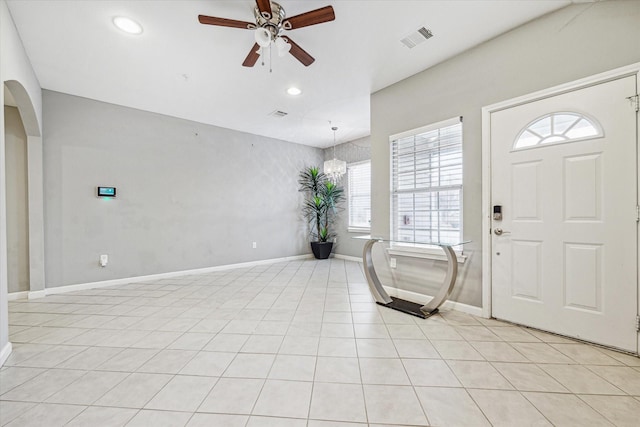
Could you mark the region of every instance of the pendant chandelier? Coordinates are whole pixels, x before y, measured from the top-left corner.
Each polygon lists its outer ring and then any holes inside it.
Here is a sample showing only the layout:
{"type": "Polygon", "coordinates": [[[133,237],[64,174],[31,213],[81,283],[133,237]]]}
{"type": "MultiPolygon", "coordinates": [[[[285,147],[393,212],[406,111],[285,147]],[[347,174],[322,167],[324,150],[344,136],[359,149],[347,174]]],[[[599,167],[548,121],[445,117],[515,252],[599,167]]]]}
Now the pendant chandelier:
{"type": "Polygon", "coordinates": [[[338,128],[334,126],[331,128],[333,132],[333,159],[324,162],[324,173],[332,183],[336,184],[341,181],[342,176],[346,173],[347,169],[346,162],[342,160],[338,160],[335,155],[336,141],[336,132],[338,128]]]}

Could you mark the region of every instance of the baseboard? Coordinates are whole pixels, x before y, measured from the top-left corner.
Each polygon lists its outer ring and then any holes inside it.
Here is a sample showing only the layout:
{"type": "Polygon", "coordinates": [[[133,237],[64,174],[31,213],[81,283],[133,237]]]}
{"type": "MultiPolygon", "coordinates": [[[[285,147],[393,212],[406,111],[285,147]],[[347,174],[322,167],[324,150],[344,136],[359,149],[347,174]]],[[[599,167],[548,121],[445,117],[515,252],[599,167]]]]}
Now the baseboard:
{"type": "Polygon", "coordinates": [[[7,343],[2,349],[0,352],[0,366],[3,366],[6,361],[10,355],[12,351],[12,346],[11,342],[7,342],[7,343]]]}
{"type": "Polygon", "coordinates": [[[32,296],[33,292],[29,292],[29,299],[41,296],[58,294],[97,288],[156,280],[176,277],[185,275],[206,273],[271,264],[282,262],[302,260],[312,258],[311,254],[300,255],[271,259],[225,265],[180,271],[154,274],[102,281],[60,286],[58,287],[47,288],[43,291],[37,291],[37,296],[32,296]]]}
{"type": "MultiPolygon", "coordinates": [[[[433,297],[414,292],[391,287],[383,286],[386,292],[391,296],[418,303],[425,304],[431,301],[433,297]]],[[[469,314],[480,317],[483,317],[482,308],[473,306],[466,304],[453,301],[446,301],[442,304],[441,308],[451,309],[469,314]]]]}
{"type": "Polygon", "coordinates": [[[29,295],[29,291],[22,291],[18,292],[12,292],[7,294],[7,299],[8,301],[12,301],[22,299],[27,299],[29,295]]]}
{"type": "Polygon", "coordinates": [[[348,261],[359,262],[363,262],[363,261],[362,257],[357,257],[339,254],[333,254],[332,258],[333,257],[337,259],[340,259],[348,261]]]}
{"type": "Polygon", "coordinates": [[[33,299],[42,298],[48,295],[48,291],[45,289],[46,290],[33,291],[29,291],[28,294],[28,299],[33,299]]]}

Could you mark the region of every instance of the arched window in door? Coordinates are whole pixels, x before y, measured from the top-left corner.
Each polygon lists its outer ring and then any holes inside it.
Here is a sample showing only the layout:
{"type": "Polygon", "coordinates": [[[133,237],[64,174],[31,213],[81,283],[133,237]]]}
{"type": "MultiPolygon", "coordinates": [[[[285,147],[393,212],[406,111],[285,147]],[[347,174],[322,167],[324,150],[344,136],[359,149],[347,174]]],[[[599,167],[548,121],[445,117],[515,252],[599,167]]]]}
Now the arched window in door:
{"type": "Polygon", "coordinates": [[[592,119],[582,114],[573,112],[555,112],[541,117],[528,124],[517,136],[513,147],[515,150],[529,148],[551,144],[555,144],[595,138],[603,136],[603,131],[599,124],[592,119]]]}

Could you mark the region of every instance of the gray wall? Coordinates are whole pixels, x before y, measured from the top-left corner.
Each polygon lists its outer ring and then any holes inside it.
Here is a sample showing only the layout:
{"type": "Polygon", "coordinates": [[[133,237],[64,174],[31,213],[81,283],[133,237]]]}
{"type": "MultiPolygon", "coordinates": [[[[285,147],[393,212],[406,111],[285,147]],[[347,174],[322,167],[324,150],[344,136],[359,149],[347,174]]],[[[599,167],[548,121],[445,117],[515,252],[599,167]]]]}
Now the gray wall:
{"type": "MultiPolygon", "coordinates": [[[[348,222],[349,214],[347,201],[345,199],[344,209],[340,214],[335,224],[337,235],[336,242],[332,253],[337,254],[362,258],[362,252],[365,241],[361,240],[354,240],[353,237],[366,235],[370,235],[370,231],[357,233],[348,231],[348,222]]],[[[347,162],[347,164],[363,161],[371,159],[371,146],[370,137],[365,137],[356,140],[340,144],[335,147],[335,157],[339,159],[347,162]]],[[[324,160],[331,160],[334,156],[334,149],[331,147],[324,150],[324,160]]],[[[346,174],[342,179],[341,184],[345,189],[345,193],[348,198],[348,179],[346,174]]]]}
{"type": "MultiPolygon", "coordinates": [[[[475,306],[481,306],[482,209],[481,200],[481,108],[487,105],[640,61],[640,1],[610,1],[573,5],[543,17],[496,38],[447,61],[373,94],[371,101],[371,118],[373,210],[372,234],[389,236],[389,136],[404,131],[457,116],[464,116],[463,130],[464,148],[464,238],[474,242],[465,246],[465,251],[470,257],[464,266],[451,299],[475,306]]],[[[407,259],[402,266],[409,279],[403,284],[407,289],[424,293],[418,281],[410,278],[417,275],[413,261],[407,259]]]]}
{"type": "Polygon", "coordinates": [[[28,209],[27,186],[27,136],[17,108],[4,106],[5,128],[5,163],[7,218],[7,270],[8,292],[29,291],[29,257],[28,234],[28,209]]]}
{"type": "Polygon", "coordinates": [[[299,212],[301,196],[297,188],[297,174],[304,166],[322,162],[322,150],[318,149],[49,91],[43,91],[46,261],[47,287],[51,287],[299,255],[309,252],[307,234],[299,212]],[[96,186],[117,186],[117,199],[106,200],[96,197],[96,186]],[[109,265],[102,269],[98,263],[100,254],[109,254],[109,265]],[[252,249],[252,242],[257,242],[257,249],[252,249]]]}

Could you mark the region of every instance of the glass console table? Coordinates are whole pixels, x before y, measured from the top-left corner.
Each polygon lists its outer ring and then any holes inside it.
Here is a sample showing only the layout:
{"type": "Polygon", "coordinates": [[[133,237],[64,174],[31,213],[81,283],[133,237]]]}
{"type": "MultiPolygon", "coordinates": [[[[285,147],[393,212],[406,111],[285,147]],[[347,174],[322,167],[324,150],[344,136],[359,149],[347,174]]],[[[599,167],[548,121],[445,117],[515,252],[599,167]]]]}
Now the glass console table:
{"type": "Polygon", "coordinates": [[[422,318],[427,318],[437,313],[440,306],[446,301],[454,286],[457,278],[458,263],[456,254],[453,248],[459,246],[469,243],[469,241],[454,243],[431,242],[427,243],[421,242],[421,244],[440,247],[444,251],[447,261],[447,272],[445,278],[436,294],[431,301],[424,305],[398,298],[389,296],[382,285],[374,267],[372,251],[375,244],[379,242],[386,242],[392,244],[405,244],[414,242],[403,242],[387,239],[368,236],[359,236],[354,239],[367,240],[363,249],[363,262],[364,270],[371,293],[378,304],[396,310],[422,318]]]}

